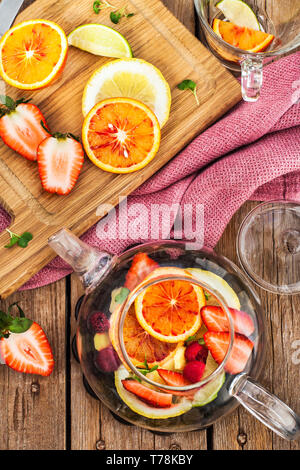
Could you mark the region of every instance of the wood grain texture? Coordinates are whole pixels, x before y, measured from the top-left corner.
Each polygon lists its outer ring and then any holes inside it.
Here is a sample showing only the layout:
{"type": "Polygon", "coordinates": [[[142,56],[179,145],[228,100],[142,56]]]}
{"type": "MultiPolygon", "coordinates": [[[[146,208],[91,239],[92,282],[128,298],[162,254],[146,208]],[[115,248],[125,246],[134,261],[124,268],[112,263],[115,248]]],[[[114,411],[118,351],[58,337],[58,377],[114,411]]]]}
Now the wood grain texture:
{"type": "MultiPolygon", "coordinates": [[[[266,330],[267,352],[262,374],[259,378],[260,383],[290,406],[299,414],[300,410],[299,386],[300,380],[300,365],[293,357],[296,341],[300,339],[300,319],[298,314],[300,306],[300,295],[288,296],[276,295],[254,286],[261,300],[263,310],[266,320],[266,330]]],[[[260,449],[264,450],[271,449],[300,449],[300,444],[299,440],[292,444],[277,436],[269,430],[247,412],[241,405],[235,412],[214,425],[213,442],[215,449],[260,449]]],[[[223,254],[238,265],[238,261],[235,246],[236,235],[240,224],[249,211],[256,206],[258,202],[246,202],[231,220],[216,248],[217,252],[223,254]]],[[[269,268],[269,259],[266,255],[263,260],[264,267],[269,268]]]]}
{"type": "MultiPolygon", "coordinates": [[[[16,300],[22,300],[22,306],[31,311],[31,317],[41,322],[47,333],[54,349],[56,362],[55,377],[38,379],[41,394],[32,394],[31,384],[36,382],[36,377],[20,375],[0,365],[0,384],[5,391],[0,398],[0,406],[2,410],[0,421],[0,449],[42,449],[47,448],[100,449],[203,449],[207,448],[222,449],[300,449],[299,441],[291,444],[276,436],[264,427],[241,407],[214,425],[213,430],[166,436],[155,436],[147,431],[118,424],[111,416],[108,410],[97,401],[89,397],[82,385],[82,378],[80,367],[72,357],[64,356],[75,332],[74,306],[83,289],[73,274],[65,292],[65,280],[37,290],[14,294],[5,302],[0,302],[0,308],[16,300]],[[67,335],[68,347],[65,346],[65,330],[67,335]],[[70,320],[71,327],[64,330],[70,320]],[[36,428],[38,420],[43,422],[36,428]]],[[[268,353],[263,373],[260,379],[261,383],[282,398],[294,409],[300,413],[299,393],[300,365],[292,362],[291,358],[295,350],[295,342],[300,340],[300,296],[286,297],[273,295],[257,289],[262,301],[267,321],[268,353]]],[[[257,203],[248,201],[235,215],[227,227],[217,246],[216,250],[236,262],[235,241],[238,227],[244,217],[257,203]]],[[[165,4],[193,31],[194,25],[192,0],[165,0],[165,4]]],[[[27,5],[33,0],[26,0],[27,5]]]]}
{"type": "MultiPolygon", "coordinates": [[[[187,433],[189,434],[178,433],[171,436],[158,436],[146,430],[135,427],[130,427],[117,423],[109,411],[105,406],[88,396],[82,385],[82,376],[79,365],[72,359],[71,366],[71,449],[111,449],[120,450],[140,449],[144,450],[151,449],[207,449],[206,431],[187,433]]],[[[175,2],[171,1],[165,2],[174,14],[192,31],[194,26],[193,4],[192,0],[183,0],[175,2]]],[[[76,276],[71,275],[71,298],[72,312],[74,312],[75,304],[82,292],[82,288],[76,276]]],[[[71,341],[77,327],[72,317],[72,328],[71,341]]]]}
{"type": "Polygon", "coordinates": [[[0,387],[2,391],[0,395],[0,407],[1,411],[0,426],[0,450],[31,449],[41,449],[57,450],[64,449],[66,444],[66,360],[65,333],[66,329],[65,316],[65,282],[64,280],[47,287],[28,292],[19,292],[10,297],[8,301],[0,301],[0,309],[6,310],[8,305],[18,300],[21,306],[28,317],[42,325],[52,347],[55,360],[55,367],[51,377],[44,377],[16,372],[5,366],[0,366],[0,387]]]}
{"type": "MultiPolygon", "coordinates": [[[[172,94],[172,108],[169,121],[163,129],[160,149],[154,160],[144,170],[128,175],[116,175],[102,171],[86,159],[78,183],[70,195],[63,197],[45,192],[41,186],[36,164],[19,157],[2,143],[0,147],[0,195],[13,218],[12,229],[17,233],[26,229],[26,220],[30,219],[34,238],[27,250],[20,251],[19,256],[12,259],[6,249],[0,248],[0,295],[5,297],[19,287],[55,255],[47,245],[47,239],[64,225],[80,235],[97,221],[96,209],[100,203],[118,204],[120,195],[127,195],[159,169],[202,130],[222,115],[240,99],[240,90],[237,82],[202,45],[163,5],[159,0],[154,0],[150,3],[139,0],[130,0],[127,7],[136,14],[127,21],[122,21],[114,27],[123,33],[132,45],[135,57],[143,58],[157,66],[169,82],[172,94]],[[197,107],[191,93],[182,93],[176,85],[188,77],[196,81],[201,106],[197,107]]],[[[83,120],[81,110],[82,93],[85,84],[95,69],[109,60],[70,47],[67,63],[62,76],[48,88],[26,94],[42,109],[51,129],[80,135],[83,120]]],[[[90,0],[58,1],[38,0],[19,15],[16,22],[36,17],[50,19],[57,22],[68,33],[81,24],[98,21],[111,25],[108,13],[102,12],[99,17],[94,14],[90,0]]],[[[21,93],[7,86],[6,92],[14,97],[21,93]]],[[[8,234],[0,234],[0,247],[4,245],[8,234]]],[[[115,0],[115,8],[123,6],[122,0],[115,0]]]]}

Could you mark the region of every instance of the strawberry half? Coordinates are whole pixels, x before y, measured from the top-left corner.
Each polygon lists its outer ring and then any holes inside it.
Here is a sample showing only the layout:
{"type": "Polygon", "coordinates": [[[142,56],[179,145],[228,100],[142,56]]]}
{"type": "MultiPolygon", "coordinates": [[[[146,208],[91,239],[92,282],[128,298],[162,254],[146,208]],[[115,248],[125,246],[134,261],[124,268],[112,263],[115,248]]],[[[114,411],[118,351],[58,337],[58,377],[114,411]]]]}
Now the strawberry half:
{"type": "Polygon", "coordinates": [[[186,386],[191,384],[191,382],[190,382],[183,377],[182,373],[176,372],[171,370],[161,369],[157,369],[157,371],[161,378],[165,381],[167,385],[177,387],[181,387],[186,386]]]}
{"type": "MultiPolygon", "coordinates": [[[[165,382],[167,385],[177,387],[181,387],[189,385],[191,385],[191,382],[190,382],[184,378],[182,373],[164,369],[157,369],[157,371],[160,376],[165,382]]],[[[195,394],[195,390],[187,391],[186,392],[182,391],[167,391],[165,390],[166,393],[170,393],[177,396],[192,396],[195,394]]]]}
{"type": "Polygon", "coordinates": [[[38,107],[21,99],[16,101],[9,97],[0,95],[0,102],[6,106],[0,108],[0,135],[6,145],[27,159],[33,161],[37,161],[37,150],[40,143],[49,136],[45,119],[38,107]],[[40,125],[42,121],[44,126],[40,125]]]}
{"type": "Polygon", "coordinates": [[[130,268],[126,275],[125,284],[123,285],[131,291],[141,282],[153,271],[159,267],[158,263],[153,260],[145,253],[137,253],[134,257],[130,268]]]}
{"type": "Polygon", "coordinates": [[[56,133],[44,140],[38,147],[37,154],[38,167],[42,185],[45,190],[51,193],[56,193],[61,195],[65,195],[69,194],[75,185],[79,176],[84,160],[84,152],[81,143],[71,134],[64,134],[56,133]]]}
{"type": "Polygon", "coordinates": [[[137,381],[133,379],[127,380],[122,380],[122,384],[126,390],[132,393],[143,401],[150,405],[154,407],[162,408],[166,408],[171,407],[172,403],[172,395],[164,393],[159,392],[151,389],[141,384],[137,381]]]}
{"type": "MultiPolygon", "coordinates": [[[[250,357],[254,345],[249,339],[244,336],[239,334],[235,334],[231,353],[225,365],[225,370],[231,374],[237,374],[243,371],[250,357]]],[[[230,334],[227,332],[206,332],[204,335],[204,340],[214,359],[219,364],[222,362],[227,352],[230,340],[230,334]]]]}
{"type": "MultiPolygon", "coordinates": [[[[201,310],[201,316],[204,323],[208,330],[216,332],[229,331],[229,323],[226,315],[221,307],[215,306],[204,306],[201,310]]],[[[232,317],[234,329],[236,333],[242,334],[248,337],[255,331],[254,323],[251,317],[245,312],[241,311],[232,308],[228,308],[232,317]]]]}
{"type": "Polygon", "coordinates": [[[12,317],[10,314],[11,306],[8,313],[0,312],[0,350],[7,366],[19,372],[48,376],[53,372],[54,362],[51,348],[43,330],[37,323],[25,318],[21,309],[18,305],[21,317],[12,317]]]}

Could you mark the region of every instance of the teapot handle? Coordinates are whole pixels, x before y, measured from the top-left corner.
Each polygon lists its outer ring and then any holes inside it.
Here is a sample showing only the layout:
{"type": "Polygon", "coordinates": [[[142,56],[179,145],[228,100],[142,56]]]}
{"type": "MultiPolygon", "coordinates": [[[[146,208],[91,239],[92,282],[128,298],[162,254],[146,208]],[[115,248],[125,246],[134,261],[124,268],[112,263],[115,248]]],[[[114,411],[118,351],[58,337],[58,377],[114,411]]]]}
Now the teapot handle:
{"type": "Polygon", "coordinates": [[[265,389],[253,379],[244,374],[240,374],[235,378],[230,387],[229,392],[234,397],[253,415],[269,428],[282,437],[288,440],[294,440],[300,437],[300,417],[294,413],[295,412],[279,399],[265,389]]]}
{"type": "Polygon", "coordinates": [[[241,61],[241,84],[242,94],[244,101],[251,102],[255,102],[259,99],[262,85],[263,77],[263,63],[261,59],[256,59],[246,58],[241,61]]]}

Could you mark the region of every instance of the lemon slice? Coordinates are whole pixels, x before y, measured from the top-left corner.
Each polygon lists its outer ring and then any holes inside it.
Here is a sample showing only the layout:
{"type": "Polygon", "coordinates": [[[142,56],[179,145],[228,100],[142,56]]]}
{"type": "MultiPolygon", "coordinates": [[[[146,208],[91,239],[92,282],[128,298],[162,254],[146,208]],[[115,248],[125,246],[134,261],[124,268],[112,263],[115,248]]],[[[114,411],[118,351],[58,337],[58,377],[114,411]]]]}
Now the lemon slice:
{"type": "Polygon", "coordinates": [[[178,403],[173,405],[169,408],[158,408],[152,407],[148,405],[139,399],[133,394],[127,391],[123,386],[121,381],[129,377],[129,373],[124,366],[120,366],[118,370],[115,373],[115,383],[116,389],[120,397],[129,408],[138,414],[148,418],[155,419],[164,419],[172,417],[178,416],[188,411],[192,408],[192,402],[184,398],[178,403]]]}
{"type": "MultiPolygon", "coordinates": [[[[210,382],[205,385],[198,390],[195,395],[192,403],[193,407],[198,407],[203,406],[209,403],[214,400],[217,396],[219,391],[223,385],[225,381],[225,373],[221,372],[217,377],[210,382]]],[[[209,353],[207,357],[206,365],[202,379],[212,374],[214,370],[219,366],[214,360],[210,353],[209,353]]]]}
{"type": "MultiPolygon", "coordinates": [[[[201,281],[205,282],[222,295],[228,307],[233,308],[240,310],[240,303],[239,299],[237,295],[227,282],[222,278],[214,273],[204,270],[197,268],[188,268],[186,270],[197,279],[201,281]]],[[[206,303],[208,305],[218,305],[214,302],[211,302],[209,298],[206,303]]]]}
{"type": "Polygon", "coordinates": [[[96,55],[117,58],[129,58],[133,56],[130,45],[124,36],[112,28],[101,24],[85,24],[78,27],[68,35],[68,44],[88,52],[96,55]]]}
{"type": "Polygon", "coordinates": [[[132,98],[145,104],[153,111],[157,118],[161,127],[165,124],[169,117],[171,101],[171,94],[169,85],[159,70],[151,64],[141,59],[121,59],[107,63],[96,70],[87,83],[83,94],[82,107],[83,115],[86,116],[96,103],[108,98],[124,97],[128,98],[132,98]]]}
{"type": "Polygon", "coordinates": [[[240,0],[223,0],[216,4],[216,7],[221,10],[227,20],[233,23],[238,26],[243,27],[251,28],[258,31],[260,30],[260,26],[257,18],[255,14],[248,4],[240,0]]]}

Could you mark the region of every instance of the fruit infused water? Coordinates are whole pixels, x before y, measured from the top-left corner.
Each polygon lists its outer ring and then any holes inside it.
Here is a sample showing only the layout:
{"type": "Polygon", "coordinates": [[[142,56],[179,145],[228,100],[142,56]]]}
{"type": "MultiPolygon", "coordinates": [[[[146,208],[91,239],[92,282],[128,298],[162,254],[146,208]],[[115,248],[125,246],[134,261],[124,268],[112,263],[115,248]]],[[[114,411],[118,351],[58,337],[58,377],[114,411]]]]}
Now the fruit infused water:
{"type": "Polygon", "coordinates": [[[230,409],[236,405],[227,391],[235,375],[251,369],[257,346],[257,323],[250,300],[246,294],[238,295],[240,288],[236,283],[237,291],[222,277],[227,275],[209,257],[202,261],[200,256],[196,263],[193,251],[188,256],[170,244],[158,249],[136,253],[129,263],[124,253],[124,260],[119,266],[118,275],[107,276],[101,289],[92,301],[97,308],[91,309],[85,319],[84,330],[88,331],[88,336],[77,334],[77,345],[81,355],[85,350],[88,360],[80,358],[86,373],[92,381],[92,387],[107,389],[102,395],[104,403],[108,387],[111,395],[109,401],[115,401],[115,411],[129,421],[155,429],[169,430],[175,426],[177,430],[201,428],[208,425],[224,413],[223,408],[230,409]],[[232,330],[223,307],[222,301],[230,313],[232,330]],[[203,284],[210,287],[204,289],[203,284]]]}

